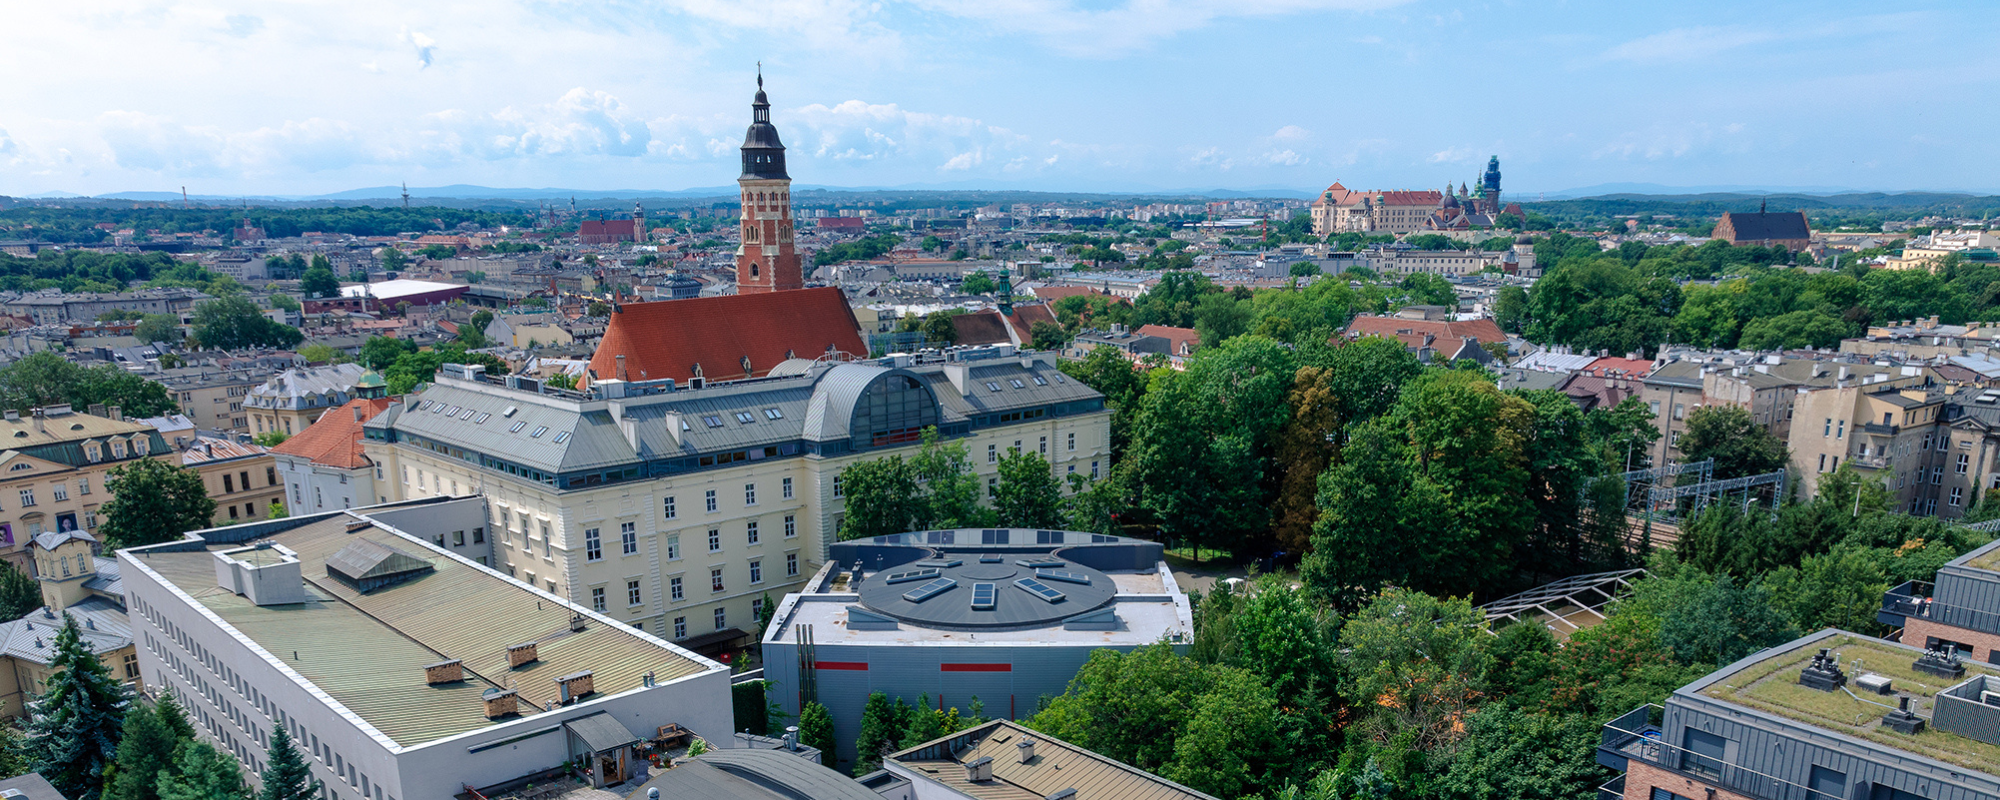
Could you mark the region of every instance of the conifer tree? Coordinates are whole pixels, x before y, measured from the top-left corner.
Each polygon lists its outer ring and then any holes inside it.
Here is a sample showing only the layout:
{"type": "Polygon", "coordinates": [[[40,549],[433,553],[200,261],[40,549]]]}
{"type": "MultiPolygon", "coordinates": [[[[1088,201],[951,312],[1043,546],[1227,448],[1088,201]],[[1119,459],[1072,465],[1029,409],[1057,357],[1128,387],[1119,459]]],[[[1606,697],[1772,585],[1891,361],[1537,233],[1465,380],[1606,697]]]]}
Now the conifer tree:
{"type": "Polygon", "coordinates": [[[308,765],[294,742],[284,727],[280,726],[272,733],[266,760],[266,767],[261,776],[263,788],[258,800],[310,800],[317,792],[320,783],[312,779],[308,765]]]}
{"type": "Polygon", "coordinates": [[[249,800],[240,768],[234,757],[217,749],[204,741],[197,739],[182,742],[176,755],[176,768],[174,772],[162,774],[158,785],[159,797],[163,800],[249,800]]]}
{"type": "Polygon", "coordinates": [[[945,732],[939,712],[930,707],[927,693],[920,696],[920,705],[909,708],[908,723],[901,738],[900,749],[907,749],[943,736],[945,732]]]}
{"type": "Polygon", "coordinates": [[[172,694],[163,694],[152,710],[164,727],[173,735],[177,747],[179,742],[195,739],[195,730],[185,711],[172,694]]]}
{"type": "Polygon", "coordinates": [[[115,760],[128,693],[84,641],[75,617],[65,613],[65,623],[54,638],[52,666],[54,670],[30,722],[30,762],[62,795],[79,800],[100,800],[106,769],[115,760]]]}
{"type": "Polygon", "coordinates": [[[829,713],[825,706],[815,701],[808,701],[801,710],[799,718],[800,742],[805,745],[820,750],[824,760],[830,761],[836,757],[836,742],[833,722],[829,713]]]}
{"type": "Polygon", "coordinates": [[[898,713],[887,695],[882,692],[874,692],[868,697],[862,714],[860,730],[856,745],[857,751],[853,775],[860,776],[874,771],[885,753],[889,752],[896,742],[902,728],[898,713]]]}
{"type": "Polygon", "coordinates": [[[137,705],[126,713],[117,752],[115,776],[106,781],[105,796],[108,800],[157,800],[159,779],[162,773],[171,771],[179,741],[171,730],[162,722],[158,712],[137,705]]]}

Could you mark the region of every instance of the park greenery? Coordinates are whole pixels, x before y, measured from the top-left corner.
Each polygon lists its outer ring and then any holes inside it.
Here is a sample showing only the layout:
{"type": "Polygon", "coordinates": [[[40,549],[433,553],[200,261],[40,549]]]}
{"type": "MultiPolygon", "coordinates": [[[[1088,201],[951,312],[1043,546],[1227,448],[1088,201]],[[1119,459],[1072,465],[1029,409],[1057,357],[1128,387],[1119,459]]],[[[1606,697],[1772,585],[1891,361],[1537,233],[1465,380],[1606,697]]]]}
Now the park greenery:
{"type": "Polygon", "coordinates": [[[108,204],[101,206],[51,206],[29,205],[0,210],[0,225],[19,237],[58,243],[93,244],[109,241],[112,232],[97,227],[108,222],[115,229],[128,228],[147,238],[171,238],[174,234],[211,232],[227,239],[248,218],[253,227],[262,227],[270,238],[295,237],[310,231],[366,236],[389,236],[404,232],[438,230],[441,222],[448,230],[466,222],[485,227],[521,226],[533,223],[525,212],[495,212],[436,207],[369,206],[304,208],[185,208],[154,206],[116,207],[108,204]]]}
{"type": "Polygon", "coordinates": [[[27,415],[33,408],[67,404],[79,412],[94,405],[117,406],[127,417],[153,417],[178,412],[179,408],[164,385],[109,364],[86,367],[69,361],[56,353],[44,351],[27,356],[0,368],[0,405],[27,415]]]}
{"type": "Polygon", "coordinates": [[[813,264],[817,266],[826,266],[853,260],[865,260],[875,258],[887,253],[902,242],[902,238],[892,233],[882,233],[832,245],[819,251],[814,255],[813,264]]]}

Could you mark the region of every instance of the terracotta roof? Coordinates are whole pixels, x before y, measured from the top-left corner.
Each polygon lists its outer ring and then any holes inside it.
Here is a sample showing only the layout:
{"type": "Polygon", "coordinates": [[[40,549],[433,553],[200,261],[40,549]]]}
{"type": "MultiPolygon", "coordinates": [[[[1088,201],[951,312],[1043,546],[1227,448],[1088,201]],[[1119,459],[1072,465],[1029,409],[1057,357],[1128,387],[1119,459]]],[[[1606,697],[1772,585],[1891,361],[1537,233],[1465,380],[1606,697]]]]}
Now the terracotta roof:
{"type": "Polygon", "coordinates": [[[271,449],[271,453],[311,459],[313,463],[351,470],[368,466],[371,462],[364,456],[362,443],[363,423],[388,407],[393,401],[389,398],[354,399],[324,414],[310,426],[271,449]],[[356,421],[354,411],[361,408],[361,420],[356,421]]]}
{"type": "Polygon", "coordinates": [[[1415,349],[1425,346],[1426,335],[1434,338],[1428,343],[1431,348],[1448,355],[1459,351],[1467,338],[1475,338],[1479,343],[1506,342],[1506,336],[1492,319],[1487,318],[1465,321],[1430,321],[1364,315],[1354,318],[1344,333],[1349,337],[1376,335],[1397,338],[1408,348],[1415,349]]]}
{"type": "Polygon", "coordinates": [[[1170,341],[1170,352],[1177,355],[1189,354],[1200,345],[1199,335],[1194,329],[1157,325],[1145,325],[1137,330],[1138,334],[1163,338],[1170,341]]]}
{"type": "Polygon", "coordinates": [[[1012,344],[1012,339],[1008,336],[1007,324],[997,310],[989,309],[952,317],[952,322],[957,334],[956,344],[963,346],[1002,344],[1012,344]]]}
{"type": "Polygon", "coordinates": [[[1438,207],[1443,201],[1443,193],[1433,190],[1397,190],[1372,192],[1349,190],[1336,182],[1321,194],[1315,205],[1358,205],[1365,201],[1373,201],[1379,198],[1384,205],[1438,207]]]}
{"type": "Polygon", "coordinates": [[[1632,378],[1643,377],[1652,371],[1654,364],[1652,360],[1617,357],[1601,357],[1586,366],[1583,371],[1605,377],[1627,377],[1632,378]]]}
{"type": "Polygon", "coordinates": [[[1044,322],[1060,325],[1048,305],[1017,305],[1012,308],[1012,314],[1006,316],[1006,320],[1014,329],[1017,339],[1014,343],[1025,346],[1033,342],[1032,325],[1037,322],[1044,322]]]}
{"type": "Polygon", "coordinates": [[[831,349],[859,358],[868,355],[854,316],[839,288],[822,287],[776,292],[626,304],[615,311],[588,367],[601,379],[617,378],[617,355],[625,355],[626,380],[691,379],[698,363],[706,379],[725,380],[746,377],[742,361],[750,361],[749,377],[762,376],[788,358],[817,359],[831,349]]]}

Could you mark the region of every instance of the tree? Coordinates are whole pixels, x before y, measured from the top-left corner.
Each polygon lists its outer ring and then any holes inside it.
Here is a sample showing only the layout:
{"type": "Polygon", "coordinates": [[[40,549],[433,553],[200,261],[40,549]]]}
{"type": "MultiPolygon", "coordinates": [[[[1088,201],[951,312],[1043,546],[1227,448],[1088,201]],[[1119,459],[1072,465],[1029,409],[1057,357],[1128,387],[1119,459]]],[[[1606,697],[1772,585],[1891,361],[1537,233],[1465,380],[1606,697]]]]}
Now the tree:
{"type": "Polygon", "coordinates": [[[288,517],[289,513],[287,508],[283,502],[274,500],[270,505],[268,512],[265,518],[269,520],[282,519],[288,517]]]}
{"type": "Polygon", "coordinates": [[[1745,584],[1728,575],[1716,575],[1685,567],[1666,574],[1657,573],[1635,586],[1631,602],[1659,620],[1659,642],[1675,661],[1684,665],[1718,666],[1730,663],[1761,649],[1798,638],[1798,631],[1773,605],[1770,591],[1760,584],[1745,584]]]}
{"type": "Polygon", "coordinates": [[[1495,322],[1505,331],[1511,333],[1521,333],[1526,327],[1528,320],[1528,296],[1526,290],[1517,286],[1505,286],[1500,289],[1495,300],[1494,311],[1495,322]]]}
{"type": "Polygon", "coordinates": [[[203,740],[195,739],[181,743],[176,754],[176,772],[161,776],[158,788],[160,800],[248,800],[248,795],[238,763],[234,757],[217,749],[203,740]]]}
{"type": "Polygon", "coordinates": [[[35,770],[65,796],[82,800],[98,800],[102,791],[106,768],[114,762],[129,694],[82,638],[76,618],[65,612],[63,626],[54,636],[50,675],[36,711],[28,724],[29,758],[35,770]]]}
{"type": "Polygon", "coordinates": [[[234,349],[264,347],[288,348],[296,346],[304,337],[297,329],[271,321],[250,301],[238,295],[209,301],[196,307],[193,320],[194,337],[202,347],[214,349],[234,349]]]}
{"type": "Polygon", "coordinates": [[[301,347],[297,351],[298,356],[309,363],[317,364],[334,363],[339,357],[339,353],[329,345],[318,342],[301,347]]]}
{"type": "Polygon", "coordinates": [[[405,268],[409,260],[407,256],[395,247],[385,247],[380,250],[379,259],[382,270],[386,272],[399,272],[405,268]]]}
{"type": "Polygon", "coordinates": [[[1847,544],[1828,553],[1807,556],[1796,566],[1783,566],[1765,575],[1761,581],[1770,594],[1771,604],[1800,630],[1812,631],[1830,627],[1871,634],[1883,630],[1875,616],[1890,583],[1880,567],[1866,550],[1847,544]]]}
{"type": "Polygon", "coordinates": [[[71,363],[56,353],[45,351],[32,354],[0,369],[0,404],[25,413],[36,407],[64,404],[80,409],[99,403],[118,406],[127,414],[134,417],[157,416],[179,410],[164,385],[108,364],[87,368],[71,363]]]}
{"type": "Polygon", "coordinates": [[[385,370],[393,365],[403,356],[417,351],[415,345],[404,340],[381,336],[373,336],[366,340],[360,350],[359,361],[371,370],[385,370]]]}
{"type": "Polygon", "coordinates": [[[170,343],[178,343],[183,337],[179,319],[175,316],[166,314],[147,314],[142,317],[134,330],[134,335],[140,342],[153,343],[163,342],[170,343]]]}
{"type": "Polygon", "coordinates": [[[916,481],[913,471],[900,455],[858,462],[845,468],[839,476],[846,501],[846,513],[839,528],[839,540],[847,540],[908,532],[911,522],[919,512],[916,481]]]}
{"type": "Polygon", "coordinates": [[[0,560],[0,619],[17,620],[43,605],[39,586],[36,581],[10,561],[0,560]]]}
{"type": "Polygon", "coordinates": [[[170,732],[178,742],[194,738],[195,730],[187,714],[172,694],[163,693],[152,709],[163,726],[170,732]]]}
{"type": "Polygon", "coordinates": [[[1719,479],[1734,478],[1771,472],[1786,467],[1790,455],[1785,444],[1765,427],[1755,421],[1748,410],[1739,407],[1715,405],[1698,408],[1687,415],[1686,428],[1679,442],[1684,462],[1692,463],[1711,458],[1715,459],[1714,476],[1719,479]]]}
{"type": "Polygon", "coordinates": [[[185,532],[210,527],[216,507],[198,472],[152,458],[141,458],[109,471],[106,488],[113,496],[101,508],[103,519],[100,531],[110,549],[140,546],[179,539],[185,532]]]}
{"type": "Polygon", "coordinates": [[[942,737],[947,733],[941,712],[931,708],[927,693],[920,695],[920,701],[913,709],[899,744],[899,749],[907,749],[942,737]]]}
{"type": "Polygon", "coordinates": [[[253,438],[253,442],[258,445],[266,447],[275,447],[283,442],[291,436],[280,431],[270,431],[262,434],[256,434],[253,438]]]}
{"type": "Polygon", "coordinates": [[[608,317],[611,313],[611,305],[602,301],[592,301],[587,307],[586,312],[586,316],[595,317],[608,317]]]}
{"type": "Polygon", "coordinates": [[[284,726],[279,724],[272,731],[266,759],[266,767],[260,776],[263,787],[256,800],[312,800],[319,788],[320,783],[312,778],[309,766],[284,726]]]}
{"type": "Polygon", "coordinates": [[[1108,345],[1093,347],[1083,359],[1060,361],[1058,369],[1102,394],[1113,411],[1111,423],[1111,451],[1114,458],[1123,456],[1130,438],[1130,428],[1140,409],[1146,386],[1145,376],[1115,348],[1108,345]]]}
{"type": "Polygon", "coordinates": [[[105,791],[105,800],[157,800],[161,773],[173,771],[175,754],[181,740],[161,719],[157,711],[141,705],[135,705],[125,714],[113,777],[105,791]]]}
{"type": "Polygon", "coordinates": [[[1303,278],[1314,277],[1322,274],[1323,270],[1318,262],[1302,260],[1291,265],[1289,269],[1289,275],[1294,278],[1303,278]]]}
{"type": "Polygon", "coordinates": [[[294,312],[302,311],[302,305],[298,300],[287,294],[279,293],[269,295],[269,302],[273,308],[294,312]]]}
{"type": "Polygon", "coordinates": [[[330,298],[338,297],[340,293],[339,281],[329,265],[321,257],[315,256],[312,266],[305,271],[301,279],[301,290],[307,299],[330,298]]]}
{"type": "Polygon", "coordinates": [[[996,285],[993,279],[983,271],[974,271],[965,274],[961,283],[961,291],[966,294],[973,295],[983,295],[993,293],[996,289],[996,285]]]}
{"type": "Polygon", "coordinates": [[[567,373],[556,373],[549,376],[546,383],[549,387],[561,389],[575,390],[578,382],[578,377],[567,373]]]}
{"type": "Polygon", "coordinates": [[[909,460],[910,473],[916,484],[912,502],[913,517],[907,530],[971,527],[983,527],[991,524],[991,513],[980,506],[981,485],[969,458],[968,448],[963,442],[944,442],[934,426],[923,431],[921,451],[909,460]]]}
{"type": "Polygon", "coordinates": [[[998,467],[999,482],[994,503],[999,526],[1014,528],[1054,528],[1062,523],[1062,500],[1061,488],[1050,464],[1035,452],[1011,451],[1000,460],[998,467]]]}
{"type": "Polygon", "coordinates": [[[1436,797],[1471,800],[1564,800],[1594,796],[1604,773],[1594,760],[1601,729],[1595,721],[1583,715],[1534,714],[1503,706],[1491,706],[1472,713],[1466,722],[1467,732],[1464,743],[1448,756],[1443,771],[1431,788],[1436,797]]]}
{"type": "Polygon", "coordinates": [[[1345,677],[1340,692],[1356,709],[1367,709],[1364,716],[1348,734],[1383,744],[1399,742],[1421,753],[1446,748],[1464,735],[1462,719],[1484,696],[1484,679],[1491,662],[1484,614],[1464,598],[1442,599],[1403,589],[1393,589],[1376,596],[1343,626],[1338,639],[1345,677]]]}
{"type": "Polygon", "coordinates": [[[1068,340],[1068,336],[1059,324],[1038,320],[1031,324],[1031,347],[1036,350],[1055,351],[1062,349],[1068,340]]]}
{"type": "Polygon", "coordinates": [[[892,751],[903,728],[891,700],[885,692],[875,691],[868,696],[862,713],[860,731],[856,741],[856,756],[853,774],[858,777],[873,771],[879,766],[882,757],[892,751]]]}
{"type": "Polygon", "coordinates": [[[815,701],[809,701],[801,708],[799,720],[799,741],[803,744],[821,751],[825,760],[832,761],[836,754],[836,742],[833,722],[829,713],[825,706],[815,701]]]}
{"type": "Polygon", "coordinates": [[[947,311],[939,311],[926,316],[920,326],[926,341],[946,346],[956,345],[958,334],[952,319],[958,315],[947,311]]]}

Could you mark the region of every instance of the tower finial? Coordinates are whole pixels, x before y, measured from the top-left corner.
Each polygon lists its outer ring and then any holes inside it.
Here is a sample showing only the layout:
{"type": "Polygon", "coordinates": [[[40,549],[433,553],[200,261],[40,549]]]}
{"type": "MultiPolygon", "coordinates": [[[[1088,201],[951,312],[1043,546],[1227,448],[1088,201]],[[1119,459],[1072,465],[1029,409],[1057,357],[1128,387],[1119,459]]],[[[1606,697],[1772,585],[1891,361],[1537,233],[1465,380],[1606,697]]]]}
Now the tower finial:
{"type": "Polygon", "coordinates": [[[763,86],[761,72],[761,59],[757,63],[757,84],[760,90],[763,86]]]}

